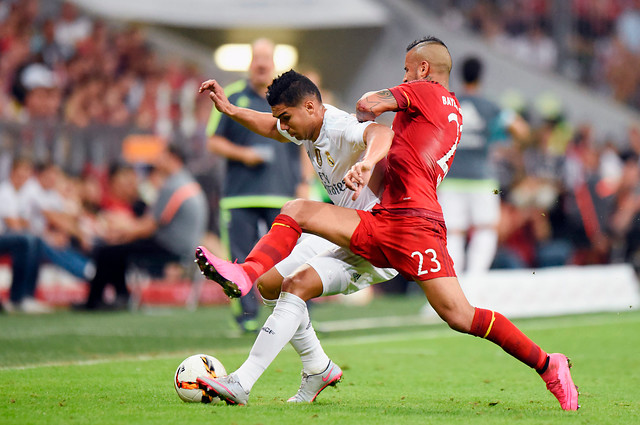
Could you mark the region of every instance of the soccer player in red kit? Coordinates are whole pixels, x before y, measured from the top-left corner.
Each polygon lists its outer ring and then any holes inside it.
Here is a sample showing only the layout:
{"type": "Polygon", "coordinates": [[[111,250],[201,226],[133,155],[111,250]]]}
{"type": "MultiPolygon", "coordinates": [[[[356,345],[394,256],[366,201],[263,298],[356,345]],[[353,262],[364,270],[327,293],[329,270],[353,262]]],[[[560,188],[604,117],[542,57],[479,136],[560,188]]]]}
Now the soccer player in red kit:
{"type": "MultiPolygon", "coordinates": [[[[216,271],[218,283],[225,285],[238,283],[243,293],[247,282],[252,282],[288,254],[302,231],[319,235],[362,256],[378,267],[393,267],[406,277],[415,281],[423,290],[431,306],[452,329],[490,340],[519,360],[537,371],[564,410],[576,410],[578,406],[578,393],[570,375],[568,359],[561,353],[547,354],[500,313],[471,306],[461,289],[446,247],[446,228],[435,190],[445,176],[453,160],[462,129],[462,120],[457,99],[448,89],[451,60],[446,44],[434,37],[427,37],[409,44],[406,55],[404,83],[391,89],[367,93],[357,102],[357,116],[360,121],[373,120],[385,111],[397,111],[393,124],[395,134],[388,152],[370,151],[346,173],[345,182],[356,198],[369,179],[374,165],[386,155],[387,165],[381,202],[371,212],[359,211],[306,200],[297,200],[286,203],[271,229],[242,264],[234,264],[215,258],[208,258],[210,265],[216,271]]],[[[276,308],[283,321],[290,321],[296,326],[308,299],[321,295],[321,290],[299,279],[285,278],[276,308]]],[[[246,402],[248,396],[230,374],[231,378],[197,379],[205,388],[231,403],[246,402]]]]}

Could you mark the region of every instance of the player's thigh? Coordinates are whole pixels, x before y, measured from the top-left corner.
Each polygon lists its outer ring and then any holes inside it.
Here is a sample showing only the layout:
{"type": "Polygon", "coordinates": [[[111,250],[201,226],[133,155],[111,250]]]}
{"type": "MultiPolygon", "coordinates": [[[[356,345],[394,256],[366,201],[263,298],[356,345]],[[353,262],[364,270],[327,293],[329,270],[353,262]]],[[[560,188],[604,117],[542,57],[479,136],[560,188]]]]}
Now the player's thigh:
{"type": "Polygon", "coordinates": [[[323,237],[340,246],[349,248],[351,236],[360,222],[360,218],[356,210],[337,206],[332,204],[301,199],[288,202],[283,208],[282,212],[294,218],[304,231],[323,237]]]}
{"type": "Polygon", "coordinates": [[[470,209],[472,222],[473,226],[478,227],[493,227],[497,226],[500,216],[500,197],[492,192],[490,191],[477,191],[470,194],[471,196],[472,208],[470,209]]]}
{"type": "Polygon", "coordinates": [[[450,327],[458,331],[469,332],[475,311],[464,294],[456,277],[440,277],[424,281],[415,281],[423,290],[430,304],[442,319],[449,324],[450,327]]]}
{"type": "Polygon", "coordinates": [[[346,249],[336,247],[312,258],[307,261],[316,271],[320,277],[323,287],[322,296],[338,294],[349,294],[360,290],[372,285],[390,280],[398,274],[396,270],[389,268],[379,268],[374,266],[363,258],[346,249]]]}
{"type": "Polygon", "coordinates": [[[282,276],[288,276],[294,272],[298,267],[317,255],[322,253],[330,249],[337,248],[337,245],[319,236],[303,233],[291,253],[284,259],[274,266],[282,276]]]}
{"type": "Polygon", "coordinates": [[[469,194],[462,191],[447,189],[438,192],[438,199],[442,209],[446,225],[449,232],[465,232],[471,225],[471,221],[469,215],[469,194]]]}
{"type": "Polygon", "coordinates": [[[284,278],[281,291],[291,293],[299,297],[304,301],[321,296],[323,287],[321,279],[318,273],[309,264],[304,264],[297,269],[293,274],[284,278]]]}

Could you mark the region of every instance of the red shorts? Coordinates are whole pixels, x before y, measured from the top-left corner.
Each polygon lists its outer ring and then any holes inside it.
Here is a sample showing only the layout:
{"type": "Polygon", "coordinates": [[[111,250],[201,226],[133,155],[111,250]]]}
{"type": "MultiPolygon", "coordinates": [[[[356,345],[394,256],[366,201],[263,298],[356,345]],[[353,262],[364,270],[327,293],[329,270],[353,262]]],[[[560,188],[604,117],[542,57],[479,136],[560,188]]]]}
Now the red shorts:
{"type": "Polygon", "coordinates": [[[456,277],[453,262],[447,250],[446,235],[446,227],[443,221],[423,216],[408,216],[381,209],[371,211],[358,211],[361,221],[351,237],[350,250],[356,254],[361,256],[377,267],[390,267],[394,268],[407,279],[424,281],[440,277],[456,277]]]}

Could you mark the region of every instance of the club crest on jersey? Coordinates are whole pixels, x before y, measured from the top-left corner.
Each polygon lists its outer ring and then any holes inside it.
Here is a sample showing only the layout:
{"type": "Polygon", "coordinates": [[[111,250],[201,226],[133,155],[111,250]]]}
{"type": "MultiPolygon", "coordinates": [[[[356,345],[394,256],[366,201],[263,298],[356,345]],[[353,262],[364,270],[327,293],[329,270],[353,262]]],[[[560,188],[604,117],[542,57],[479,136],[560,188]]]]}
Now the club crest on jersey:
{"type": "Polygon", "coordinates": [[[334,159],[332,157],[329,152],[326,152],[327,160],[330,166],[333,167],[334,167],[335,163],[334,159]]]}
{"type": "Polygon", "coordinates": [[[320,168],[322,165],[323,161],[321,153],[319,149],[315,149],[315,154],[316,162],[320,168]]]}

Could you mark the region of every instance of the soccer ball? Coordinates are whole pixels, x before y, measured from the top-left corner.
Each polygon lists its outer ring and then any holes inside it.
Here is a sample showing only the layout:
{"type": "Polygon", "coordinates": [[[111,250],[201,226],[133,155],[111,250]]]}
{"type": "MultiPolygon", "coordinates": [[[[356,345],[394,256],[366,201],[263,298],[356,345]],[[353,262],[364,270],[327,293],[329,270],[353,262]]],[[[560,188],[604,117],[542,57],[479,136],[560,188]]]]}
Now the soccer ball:
{"type": "Polygon", "coordinates": [[[174,385],[176,391],[178,395],[183,401],[188,402],[214,403],[219,401],[219,398],[208,395],[204,390],[200,389],[196,380],[198,376],[203,376],[210,375],[213,377],[219,377],[228,375],[225,369],[219,360],[212,356],[204,354],[198,354],[186,358],[178,367],[175,374],[174,385]]]}

